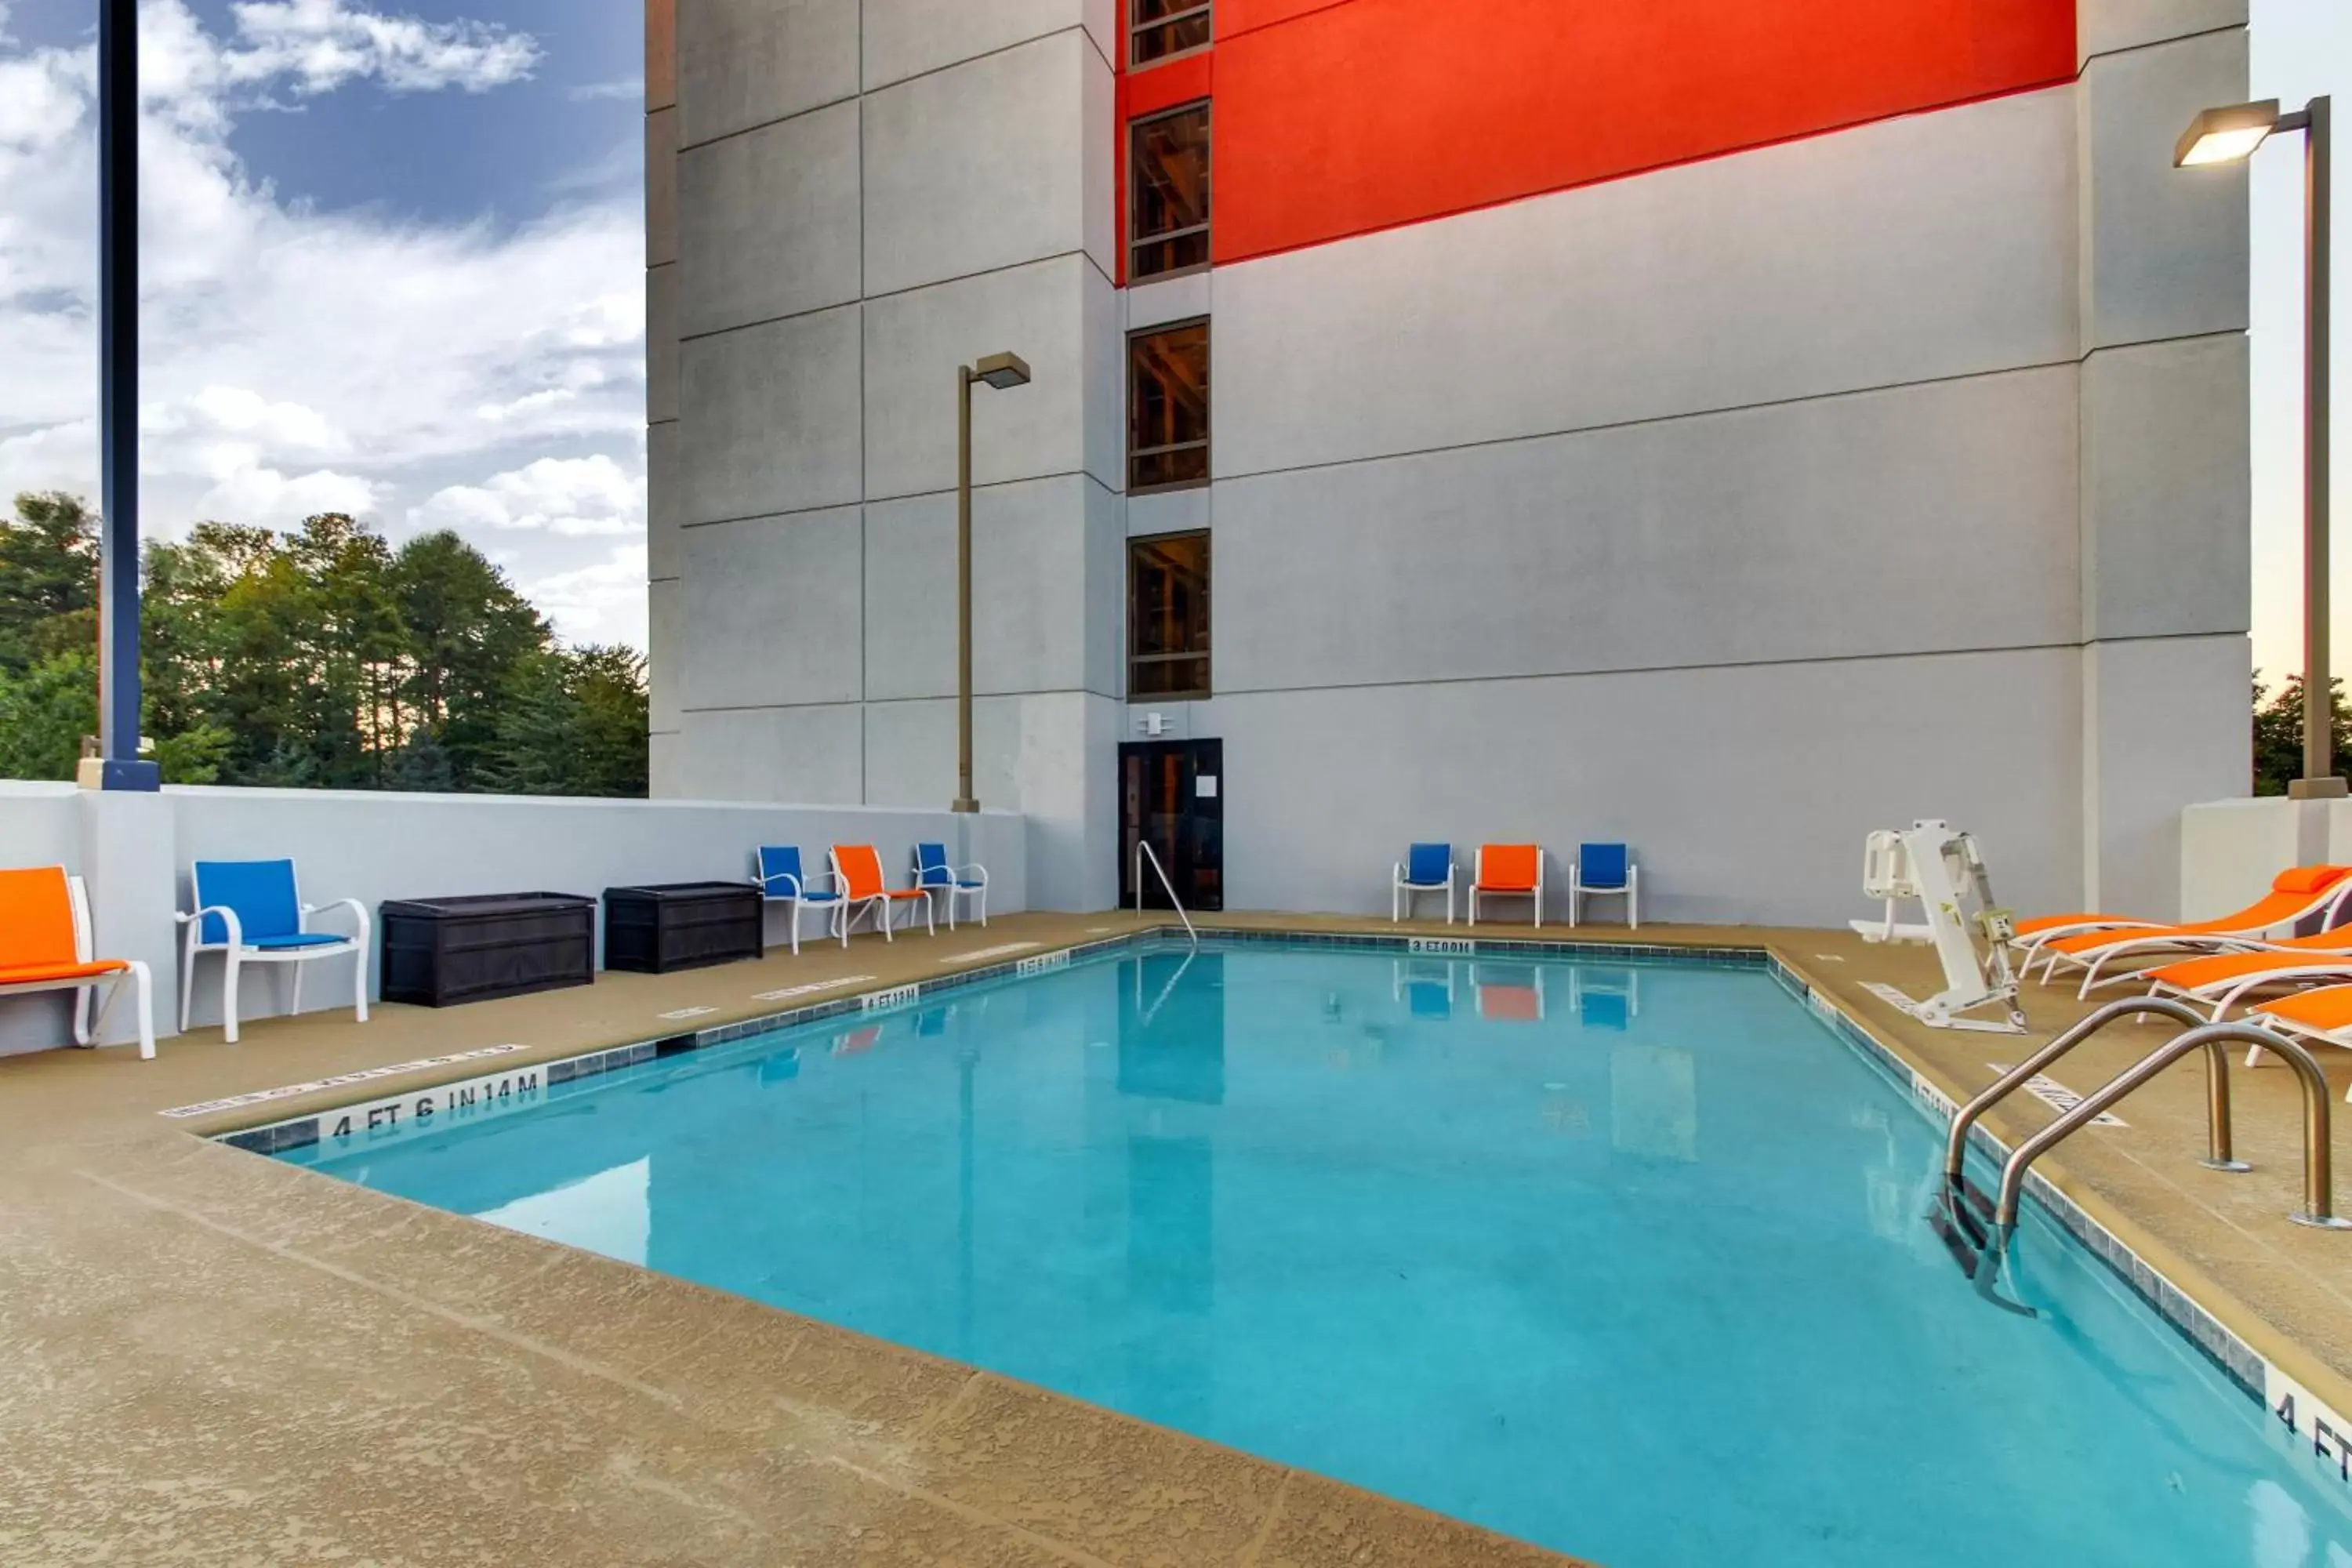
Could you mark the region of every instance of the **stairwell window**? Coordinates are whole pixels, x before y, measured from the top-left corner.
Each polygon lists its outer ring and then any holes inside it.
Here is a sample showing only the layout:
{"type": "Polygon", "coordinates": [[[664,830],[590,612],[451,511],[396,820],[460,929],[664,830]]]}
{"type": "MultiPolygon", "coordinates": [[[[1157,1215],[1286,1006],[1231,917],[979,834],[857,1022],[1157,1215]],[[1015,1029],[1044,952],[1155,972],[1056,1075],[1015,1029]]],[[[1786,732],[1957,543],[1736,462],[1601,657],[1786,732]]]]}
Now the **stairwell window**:
{"type": "Polygon", "coordinates": [[[1140,280],[1205,266],[1209,261],[1211,153],[1209,102],[1202,101],[1131,122],[1129,175],[1130,279],[1140,280]]]}
{"type": "Polygon", "coordinates": [[[1205,0],[1131,0],[1131,65],[1139,67],[1208,45],[1212,38],[1212,5],[1205,0]]]}
{"type": "Polygon", "coordinates": [[[1135,539],[1129,542],[1129,698],[1206,698],[1210,693],[1210,536],[1205,531],[1135,539]]]}
{"type": "Polygon", "coordinates": [[[1204,319],[1133,333],[1129,338],[1129,494],[1206,484],[1210,477],[1209,322],[1204,319]]]}

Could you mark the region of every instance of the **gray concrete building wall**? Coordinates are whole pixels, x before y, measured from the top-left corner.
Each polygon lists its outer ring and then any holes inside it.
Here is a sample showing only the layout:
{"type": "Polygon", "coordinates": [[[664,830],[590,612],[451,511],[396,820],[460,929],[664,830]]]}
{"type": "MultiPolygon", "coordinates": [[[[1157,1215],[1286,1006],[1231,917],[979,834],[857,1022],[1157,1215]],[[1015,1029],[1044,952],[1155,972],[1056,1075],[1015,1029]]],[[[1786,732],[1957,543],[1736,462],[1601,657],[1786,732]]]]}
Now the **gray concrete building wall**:
{"type": "Polygon", "coordinates": [[[657,795],[721,798],[942,805],[955,795],[955,368],[1000,349],[1020,353],[1035,371],[1029,388],[975,394],[975,768],[979,798],[1032,817],[1031,893],[1040,908],[1093,907],[1107,901],[1093,873],[1111,859],[1112,745],[1119,691],[1118,324],[1111,282],[1109,0],[1034,0],[984,5],[922,0],[678,0],[676,297],[660,319],[676,323],[676,433],[661,466],[657,561],[676,570],[653,584],[657,795]]]}
{"type": "MultiPolygon", "coordinates": [[[[2033,909],[2095,901],[2168,913],[2177,900],[2179,807],[2245,788],[2248,652],[2244,174],[2170,168],[2171,141],[2197,109],[2245,96],[2243,0],[2083,0],[2081,79],[1117,290],[1107,4],[682,0],[679,452],[670,791],[922,803],[953,793],[952,365],[1007,347],[1038,367],[1031,388],[979,395],[976,605],[980,795],[1033,815],[1029,880],[1039,907],[1100,907],[1117,885],[1114,755],[1152,711],[1178,736],[1221,738],[1228,907],[1376,910],[1407,840],[1537,838],[1560,858],[1588,837],[1632,842],[1657,918],[1834,923],[1858,910],[1857,847],[1867,829],[1942,815],[1982,835],[2005,900],[2033,909]],[[1123,495],[1125,333],[1205,314],[1213,339],[1213,482],[1175,494],[1123,495]],[[1213,537],[1213,700],[1124,701],[1125,540],[1195,527],[1213,537]],[[742,28],[814,25],[857,11],[863,60],[762,112],[713,118],[711,137],[772,138],[777,153],[698,138],[698,48],[756,58],[742,28]],[[805,232],[856,209],[856,287],[838,236],[805,232]],[[856,116],[858,168],[826,115],[856,116]]],[[[707,90],[730,103],[761,94],[731,63],[707,90]]]]}

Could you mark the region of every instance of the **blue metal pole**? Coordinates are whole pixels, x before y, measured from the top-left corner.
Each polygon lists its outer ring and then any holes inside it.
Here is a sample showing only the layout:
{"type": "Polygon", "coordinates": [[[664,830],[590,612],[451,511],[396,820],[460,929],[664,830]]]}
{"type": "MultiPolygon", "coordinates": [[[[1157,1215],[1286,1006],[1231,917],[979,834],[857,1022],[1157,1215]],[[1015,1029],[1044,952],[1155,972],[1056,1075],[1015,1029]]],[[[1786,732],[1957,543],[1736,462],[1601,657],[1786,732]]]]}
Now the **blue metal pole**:
{"type": "Polygon", "coordinates": [[[103,787],[151,791],[161,787],[157,765],[138,760],[141,715],[138,318],[138,79],[135,0],[100,0],[99,58],[101,394],[100,736],[103,787]]]}

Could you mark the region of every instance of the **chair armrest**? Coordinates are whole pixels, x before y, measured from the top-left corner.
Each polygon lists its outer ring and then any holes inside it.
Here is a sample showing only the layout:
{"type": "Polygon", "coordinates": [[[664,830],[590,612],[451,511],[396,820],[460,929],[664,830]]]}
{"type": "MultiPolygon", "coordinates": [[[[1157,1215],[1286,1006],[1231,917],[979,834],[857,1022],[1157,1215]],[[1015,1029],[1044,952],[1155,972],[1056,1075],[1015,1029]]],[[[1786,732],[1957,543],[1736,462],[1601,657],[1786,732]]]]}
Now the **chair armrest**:
{"type": "Polygon", "coordinates": [[[976,862],[963,866],[950,868],[950,878],[951,882],[968,873],[974,874],[982,887],[986,885],[989,877],[984,867],[976,862]]]}
{"type": "Polygon", "coordinates": [[[347,909],[351,910],[357,927],[359,937],[363,939],[370,932],[372,921],[364,904],[357,899],[342,899],[321,904],[306,904],[300,907],[303,916],[341,909],[347,909]]]}
{"type": "Polygon", "coordinates": [[[769,899],[786,898],[797,900],[804,894],[802,879],[791,874],[781,872],[762,879],[762,896],[769,899]],[[776,890],[776,884],[790,884],[790,891],[781,892],[776,890]]]}
{"type": "Polygon", "coordinates": [[[174,914],[175,922],[194,927],[190,936],[199,947],[215,946],[243,947],[241,924],[234,910],[226,906],[204,906],[191,912],[174,914]],[[206,915],[216,915],[224,921],[227,940],[223,943],[207,943],[203,940],[201,923],[206,915]]]}

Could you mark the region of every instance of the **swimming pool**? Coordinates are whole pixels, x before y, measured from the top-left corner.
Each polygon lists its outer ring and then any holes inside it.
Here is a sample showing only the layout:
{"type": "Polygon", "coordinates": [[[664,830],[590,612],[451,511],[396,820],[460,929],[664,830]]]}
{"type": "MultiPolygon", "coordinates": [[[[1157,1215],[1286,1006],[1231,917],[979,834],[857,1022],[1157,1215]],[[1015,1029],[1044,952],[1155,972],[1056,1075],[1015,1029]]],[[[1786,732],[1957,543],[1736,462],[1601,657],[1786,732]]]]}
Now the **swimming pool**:
{"type": "Polygon", "coordinates": [[[585,1247],[990,1369],[1623,1568],[1682,1565],[2182,1564],[2330,1568],[2352,1563],[2352,1519],[2275,1422],[2072,1240],[2032,1215],[2014,1282],[2044,1313],[2020,1319],[1980,1300],[1925,1225],[1938,1133],[1899,1089],[1758,968],[1416,957],[1337,949],[1212,943],[1200,953],[1150,947],[631,1068],[553,1089],[538,1107],[339,1139],[282,1156],[370,1186],[585,1247]]]}

